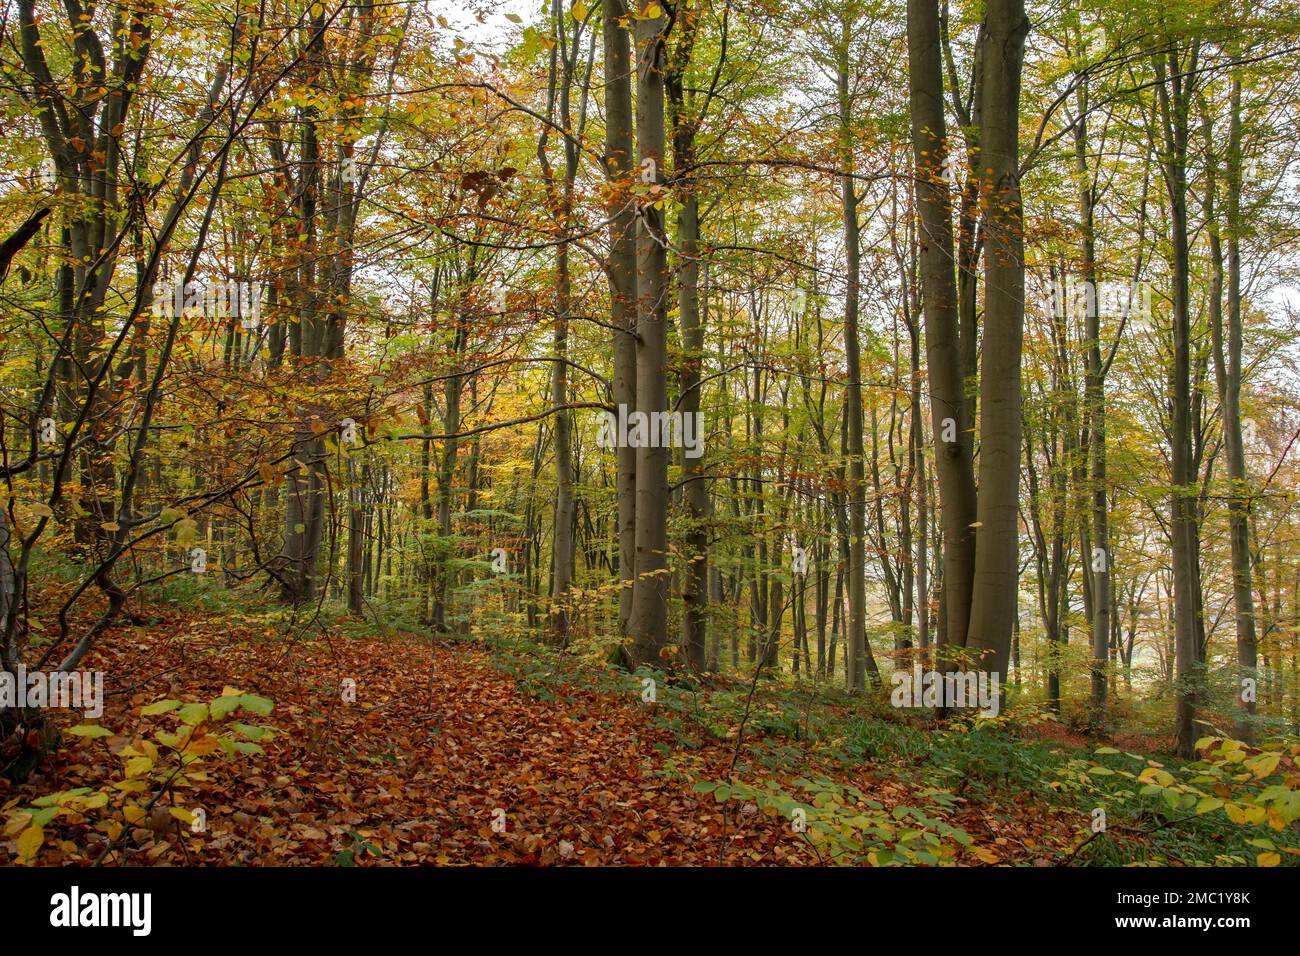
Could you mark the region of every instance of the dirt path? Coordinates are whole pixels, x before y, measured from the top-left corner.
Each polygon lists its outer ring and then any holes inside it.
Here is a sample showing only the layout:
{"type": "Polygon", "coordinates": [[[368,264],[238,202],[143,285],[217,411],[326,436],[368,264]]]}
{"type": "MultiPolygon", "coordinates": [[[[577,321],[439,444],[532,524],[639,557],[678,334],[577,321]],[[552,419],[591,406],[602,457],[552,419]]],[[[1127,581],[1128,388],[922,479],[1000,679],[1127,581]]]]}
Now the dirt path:
{"type": "MultiPolygon", "coordinates": [[[[261,755],[209,758],[208,776],[181,800],[206,812],[207,832],[193,835],[186,826],[161,835],[136,829],[132,846],[112,860],[132,864],[332,865],[351,861],[368,865],[464,864],[727,865],[816,864],[818,856],[785,818],[692,791],[694,781],[726,779],[735,743],[705,735],[688,750],[642,704],[634,682],[623,696],[555,685],[561,696],[549,700],[527,693],[476,644],[439,645],[431,682],[430,647],[410,638],[284,639],[274,630],[168,608],[150,608],[157,618],[146,628],[115,629],[87,663],[107,673],[110,697],[99,723],[121,735],[173,728],[175,716],[138,717],[138,708],[163,697],[206,702],[230,686],[273,699],[276,708],[264,722],[278,730],[261,755]],[[121,686],[123,674],[137,675],[138,686],[121,686]],[[343,687],[355,688],[355,701],[344,701],[343,687]]],[[[11,808],[50,792],[82,786],[102,789],[121,777],[122,760],[109,752],[127,741],[75,739],[21,789],[0,789],[0,806],[11,808]]],[[[966,805],[949,817],[976,837],[980,855],[966,862],[1002,862],[1033,857],[1044,836],[1029,819],[1007,829],[1004,816],[966,805]]],[[[85,824],[59,820],[36,862],[43,864],[85,863],[100,855],[107,837],[85,824]]],[[[913,799],[906,785],[867,767],[847,780],[890,808],[913,799]]],[[[802,774],[822,772],[844,778],[843,766],[799,766],[802,774]]],[[[765,770],[762,777],[788,786],[798,774],[765,770]]],[[[14,840],[0,841],[0,861],[14,860],[14,840]]],[[[64,726],[80,722],[79,714],[59,714],[64,726]]]]}
{"type": "MultiPolygon", "coordinates": [[[[492,667],[485,653],[468,645],[439,646],[431,687],[429,646],[412,640],[335,638],[288,642],[246,633],[219,618],[193,618],[160,608],[164,620],[148,628],[115,631],[87,665],[111,674],[153,675],[143,687],[110,698],[99,723],[117,732],[176,723],[166,717],[135,717],[130,711],[163,696],[206,701],[230,686],[272,698],[276,710],[263,722],[278,729],[264,756],[211,759],[208,777],[183,802],[206,810],[206,834],[151,838],[128,853],[129,862],[331,865],[348,849],[369,864],[715,864],[724,845],[728,864],[815,862],[815,857],[782,820],[731,810],[729,823],[711,797],[692,793],[690,781],[657,774],[672,738],[654,725],[633,692],[626,701],[575,689],[562,699],[542,701],[520,691],[513,677],[492,667]],[[344,680],[355,681],[355,704],[342,701],[344,680]]],[[[20,790],[0,791],[0,804],[80,786],[102,786],[121,766],[102,741],[74,740],[20,790]]],[[[104,844],[103,834],[70,826],[66,842],[45,848],[38,863],[76,863],[95,857],[104,844]]],[[[691,754],[696,771],[723,774],[731,753],[720,746],[691,754]]],[[[80,722],[76,716],[60,713],[64,725],[80,722]]]]}

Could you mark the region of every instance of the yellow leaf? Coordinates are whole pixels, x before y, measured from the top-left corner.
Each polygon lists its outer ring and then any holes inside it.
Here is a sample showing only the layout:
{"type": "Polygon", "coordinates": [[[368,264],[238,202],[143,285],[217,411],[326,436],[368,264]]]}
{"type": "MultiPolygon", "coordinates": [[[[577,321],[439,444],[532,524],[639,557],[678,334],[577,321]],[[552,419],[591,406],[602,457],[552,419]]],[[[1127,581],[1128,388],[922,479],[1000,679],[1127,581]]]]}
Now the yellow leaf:
{"type": "Polygon", "coordinates": [[[194,519],[188,518],[184,518],[175,523],[174,527],[177,543],[183,547],[188,547],[196,541],[198,536],[198,524],[194,519]]]}
{"type": "Polygon", "coordinates": [[[128,824],[134,824],[145,818],[145,812],[139,805],[133,804],[129,804],[123,807],[123,814],[128,824]]]}
{"type": "Polygon", "coordinates": [[[30,826],[18,837],[17,845],[20,861],[29,862],[36,856],[44,842],[44,832],[41,826],[30,826]]]}
{"type": "Polygon", "coordinates": [[[201,737],[195,739],[186,746],[185,751],[188,755],[195,756],[204,756],[213,753],[219,748],[220,744],[219,739],[210,734],[206,734],[201,737]]]}
{"type": "Polygon", "coordinates": [[[1264,779],[1274,772],[1280,761],[1280,755],[1274,753],[1261,754],[1247,761],[1245,765],[1252,771],[1257,779],[1264,779]]]}
{"type": "Polygon", "coordinates": [[[1280,854],[1273,852],[1263,852],[1257,855],[1256,861],[1258,866],[1263,867],[1274,867],[1279,865],[1281,860],[1280,854]]]}
{"type": "Polygon", "coordinates": [[[1146,767],[1139,775],[1138,782],[1144,784],[1154,784],[1166,787],[1171,786],[1174,782],[1174,778],[1166,771],[1153,767],[1146,767]]]}

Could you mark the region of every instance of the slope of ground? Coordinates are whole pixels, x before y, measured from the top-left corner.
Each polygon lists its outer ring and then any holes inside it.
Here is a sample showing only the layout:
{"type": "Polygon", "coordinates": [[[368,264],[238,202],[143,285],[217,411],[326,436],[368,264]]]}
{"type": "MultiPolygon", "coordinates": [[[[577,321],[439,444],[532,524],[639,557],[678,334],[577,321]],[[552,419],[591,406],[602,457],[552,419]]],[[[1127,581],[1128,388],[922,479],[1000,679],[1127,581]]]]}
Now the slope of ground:
{"type": "MultiPolygon", "coordinates": [[[[927,806],[914,785],[872,765],[857,771],[808,747],[764,740],[752,719],[737,746],[737,727],[717,735],[664,718],[659,705],[643,703],[637,678],[613,672],[603,675],[604,689],[578,686],[553,673],[539,694],[536,679],[521,679],[493,647],[457,641],[434,648],[416,636],[283,638],[275,628],[159,605],[136,611],[146,625],[114,628],[84,666],[108,673],[108,703],[98,723],[115,735],[102,739],[70,738],[42,769],[20,786],[0,783],[0,807],[10,814],[47,794],[83,787],[111,794],[107,808],[62,814],[49,823],[34,861],[41,864],[121,863],[274,865],[279,864],[815,864],[834,852],[769,799],[746,799],[746,780],[759,789],[809,791],[809,803],[857,814],[845,818],[890,844],[913,815],[922,822],[901,833],[932,853],[918,861],[1047,863],[1077,841],[1078,827],[1027,794],[1003,807],[978,807],[959,797],[927,806]],[[115,828],[123,761],[114,755],[134,737],[175,725],[174,714],[142,716],[140,710],[161,698],[206,702],[231,687],[272,699],[275,710],[260,722],[275,729],[263,752],[208,760],[207,779],[162,798],[147,818],[115,828]],[[158,810],[174,802],[205,811],[206,831],[197,833],[158,810]],[[840,787],[871,802],[862,817],[840,787]],[[936,831],[961,831],[956,840],[938,839],[936,831]]],[[[0,843],[0,858],[17,859],[17,835],[0,843]]],[[[59,712],[55,720],[65,728],[81,722],[80,714],[59,712]]]]}

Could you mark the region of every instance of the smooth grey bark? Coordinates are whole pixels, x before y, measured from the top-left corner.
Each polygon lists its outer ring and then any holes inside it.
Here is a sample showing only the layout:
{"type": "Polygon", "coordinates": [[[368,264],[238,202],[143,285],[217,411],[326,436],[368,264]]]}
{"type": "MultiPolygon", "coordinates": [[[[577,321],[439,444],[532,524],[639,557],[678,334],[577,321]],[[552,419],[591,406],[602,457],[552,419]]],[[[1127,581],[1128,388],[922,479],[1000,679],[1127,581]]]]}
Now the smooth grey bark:
{"type": "Polygon", "coordinates": [[[362,584],[362,560],[365,531],[365,519],[362,495],[363,489],[358,478],[358,469],[354,458],[349,457],[347,462],[348,474],[348,540],[345,571],[348,612],[356,616],[361,616],[364,610],[362,584]]]}
{"type": "MultiPolygon", "coordinates": [[[[1049,416],[1042,430],[1044,463],[1048,470],[1049,505],[1045,509],[1038,472],[1032,429],[1026,429],[1024,436],[1025,466],[1028,490],[1028,516],[1036,570],[1037,598],[1047,646],[1046,676],[1047,706],[1058,716],[1061,711],[1060,667],[1063,631],[1061,611],[1069,596],[1063,593],[1066,537],[1067,477],[1060,450],[1060,429],[1054,425],[1054,416],[1049,416]]],[[[1059,357],[1053,372],[1052,393],[1059,391],[1059,357]]],[[[1056,324],[1064,325],[1057,316],[1056,324]]]]}
{"type": "Polygon", "coordinates": [[[988,0],[981,67],[982,103],[980,140],[981,200],[983,208],[985,302],[980,384],[980,454],[974,577],[967,646],[975,652],[978,669],[1006,679],[1017,606],[1019,563],[1017,551],[1021,430],[1021,363],[1024,311],[1023,215],[1019,179],[1019,104],[1025,38],[1030,28],[1022,0],[988,0]]]}
{"type": "Polygon", "coordinates": [[[1161,167],[1169,202],[1172,285],[1173,366],[1170,371],[1171,439],[1171,471],[1170,510],[1176,687],[1176,736],[1178,753],[1185,757],[1193,756],[1196,731],[1197,690],[1202,680],[1197,620],[1199,567],[1197,525],[1196,474],[1192,448],[1191,333],[1189,294],[1190,261],[1187,202],[1187,175],[1189,116],[1200,44],[1194,42],[1185,59],[1176,48],[1153,54],[1161,143],[1161,167]]]}
{"type": "MultiPolygon", "coordinates": [[[[619,21],[628,14],[623,0],[602,0],[605,83],[605,162],[609,185],[606,210],[610,221],[610,250],[607,277],[609,289],[614,360],[612,396],[616,406],[630,410],[636,408],[636,314],[637,302],[636,215],[632,187],[634,164],[631,64],[629,30],[619,21]]],[[[619,615],[620,635],[626,637],[631,613],[635,566],[636,448],[620,446],[617,450],[616,486],[620,589],[619,615]]]]}
{"type": "Polygon", "coordinates": [[[432,627],[437,633],[448,631],[447,614],[451,581],[448,567],[453,545],[452,507],[459,446],[457,434],[461,426],[461,402],[464,386],[464,377],[460,372],[461,358],[465,347],[469,322],[462,320],[454,325],[451,335],[451,355],[454,373],[447,376],[444,383],[443,406],[443,429],[448,438],[444,440],[436,485],[436,515],[439,540],[433,592],[432,627]]]}
{"type": "Polygon", "coordinates": [[[939,518],[942,528],[942,585],[937,644],[959,647],[966,645],[974,567],[976,502],[971,440],[973,432],[964,393],[954,262],[951,201],[942,175],[947,154],[938,6],[936,0],[908,0],[909,91],[916,197],[919,222],[919,258],[931,418],[939,496],[939,518]]]}
{"type": "MultiPolygon", "coordinates": [[[[668,55],[665,85],[671,119],[674,179],[678,202],[677,225],[677,269],[678,308],[683,357],[681,370],[679,407],[684,421],[694,421],[701,412],[703,385],[701,379],[705,331],[700,308],[700,211],[699,186],[692,175],[696,160],[696,138],[700,117],[694,112],[695,98],[686,83],[698,25],[698,12],[683,1],[679,8],[679,34],[668,55]]],[[[704,671],[706,663],[708,591],[708,540],[709,486],[706,479],[704,456],[682,456],[682,485],[687,521],[684,556],[682,642],[686,663],[693,671],[704,671]]],[[[704,431],[696,436],[703,443],[704,431]]]]}
{"type": "MultiPolygon", "coordinates": [[[[656,663],[667,642],[668,581],[667,562],[668,449],[663,441],[644,441],[636,450],[635,577],[629,630],[633,663],[656,663]]],[[[650,201],[638,204],[639,227],[637,238],[637,409],[647,417],[668,413],[667,382],[667,238],[662,210],[650,201]]],[[[665,148],[665,104],[664,71],[666,36],[669,23],[660,5],[644,0],[635,24],[638,68],[636,110],[637,151],[640,163],[653,162],[649,198],[657,199],[662,189],[665,148]],[[646,16],[647,10],[659,10],[659,16],[646,16]]]]}
{"type": "Polygon", "coordinates": [[[1107,492],[1107,468],[1105,370],[1101,356],[1100,305],[1096,294],[1098,278],[1096,255],[1095,215],[1096,195],[1093,174],[1088,165],[1088,126],[1089,94],[1087,78],[1082,78],[1076,100],[1079,114],[1074,127],[1075,163],[1079,186],[1082,279],[1093,293],[1084,317],[1087,358],[1084,396],[1088,427],[1088,456],[1090,468],[1091,520],[1091,551],[1084,545],[1085,576],[1092,575],[1090,629],[1092,655],[1089,722],[1090,730],[1097,734],[1104,729],[1108,703],[1108,676],[1112,610],[1111,554],[1107,492]]]}
{"type": "MultiPolygon", "coordinates": [[[[1234,736],[1249,743],[1253,738],[1253,720],[1256,710],[1256,694],[1243,694],[1244,682],[1257,677],[1257,648],[1250,540],[1251,491],[1247,477],[1241,418],[1242,357],[1241,289],[1240,285],[1241,97],[1240,79],[1235,75],[1231,81],[1229,128],[1226,162],[1227,272],[1227,303],[1226,328],[1222,303],[1225,290],[1223,245],[1216,206],[1217,171],[1212,157],[1206,175],[1206,213],[1213,273],[1209,309],[1214,364],[1227,466],[1229,523],[1238,673],[1237,712],[1234,721],[1234,736]]],[[[1207,156],[1215,157],[1212,117],[1206,109],[1204,123],[1207,156]]]]}
{"type": "Polygon", "coordinates": [[[859,199],[855,192],[851,102],[849,88],[849,19],[844,17],[837,51],[837,76],[840,134],[841,200],[847,273],[844,332],[847,377],[845,403],[847,423],[848,481],[846,486],[849,514],[849,534],[848,577],[849,609],[846,630],[848,657],[848,689],[852,692],[863,692],[870,648],[865,635],[865,539],[866,535],[864,437],[861,366],[859,336],[860,254],[859,199]]]}
{"type": "Polygon", "coordinates": [[[15,571],[10,550],[11,540],[10,526],[7,512],[0,508],[0,637],[7,633],[10,627],[10,617],[14,607],[15,595],[15,571]]]}
{"type": "Polygon", "coordinates": [[[917,510],[917,529],[915,547],[915,605],[917,621],[918,647],[924,652],[930,647],[929,564],[929,538],[927,492],[927,475],[925,463],[925,439],[922,415],[919,329],[914,315],[909,323],[912,384],[910,442],[914,486],[916,490],[917,510]]]}
{"type": "MultiPolygon", "coordinates": [[[[946,0],[939,14],[938,26],[944,67],[947,74],[949,99],[966,151],[964,178],[960,186],[957,222],[957,283],[958,335],[966,430],[963,434],[969,453],[973,455],[978,373],[978,319],[979,262],[982,242],[980,227],[981,199],[979,185],[979,143],[982,109],[983,44],[986,36],[985,25],[980,23],[972,53],[972,73],[968,90],[963,95],[948,28],[948,9],[946,0]]],[[[943,166],[945,177],[953,185],[957,185],[956,166],[949,158],[943,166]]]]}
{"type": "Polygon", "coordinates": [[[1229,430],[1235,433],[1228,450],[1229,477],[1234,491],[1231,501],[1232,551],[1235,608],[1237,613],[1238,697],[1243,712],[1237,722],[1237,735],[1251,742],[1256,704],[1254,696],[1243,701],[1244,681],[1257,679],[1258,648],[1255,609],[1253,601],[1250,535],[1252,497],[1242,436],[1240,400],[1242,385],[1242,305],[1240,244],[1243,228],[1241,209],[1242,175],[1241,79],[1239,75],[1234,75],[1231,82],[1227,182],[1228,265],[1226,382],[1234,421],[1229,430]]]}
{"type": "Polygon", "coordinates": [[[553,347],[555,354],[551,372],[551,399],[556,410],[554,420],[556,498],[553,516],[550,640],[562,647],[568,644],[570,622],[569,593],[574,579],[576,506],[574,484],[572,417],[568,408],[568,338],[572,293],[570,250],[574,188],[580,160],[579,143],[585,128],[587,99],[594,48],[594,33],[591,38],[584,81],[579,90],[578,120],[575,124],[572,98],[580,60],[580,46],[584,23],[575,17],[571,33],[564,28],[564,9],[559,0],[552,0],[553,31],[558,40],[551,49],[548,89],[548,122],[542,126],[537,152],[559,222],[560,240],[556,247],[553,347]],[[558,125],[562,132],[563,163],[562,180],[558,186],[546,150],[552,124],[558,125]]]}

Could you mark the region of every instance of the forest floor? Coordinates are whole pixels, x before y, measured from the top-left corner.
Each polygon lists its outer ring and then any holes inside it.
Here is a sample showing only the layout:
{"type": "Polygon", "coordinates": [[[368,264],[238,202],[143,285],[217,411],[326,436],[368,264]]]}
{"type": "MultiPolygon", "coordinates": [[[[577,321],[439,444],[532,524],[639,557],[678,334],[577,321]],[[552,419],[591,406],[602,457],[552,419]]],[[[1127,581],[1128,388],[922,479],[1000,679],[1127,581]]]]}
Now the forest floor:
{"type": "MultiPolygon", "coordinates": [[[[897,842],[907,862],[1043,866],[1064,863],[1088,836],[1087,817],[1074,805],[1011,778],[989,787],[936,786],[924,771],[934,755],[895,742],[887,748],[847,747],[844,736],[816,730],[845,719],[849,705],[731,680],[697,688],[661,687],[656,703],[644,703],[638,676],[537,656],[534,649],[461,639],[431,644],[415,635],[320,635],[292,640],[258,619],[156,604],[133,607],[134,620],[112,629],[81,667],[107,674],[107,698],[98,739],[63,734],[63,745],[21,786],[0,781],[0,819],[12,818],[0,842],[0,864],[21,859],[13,816],[50,794],[81,788],[109,794],[107,807],[64,812],[46,825],[42,842],[23,859],[40,864],[377,865],[454,864],[804,865],[854,859],[897,842]],[[141,714],[157,700],[208,701],[232,688],[271,699],[275,708],[258,722],[275,730],[258,752],[209,757],[186,789],[170,788],[152,812],[121,827],[123,762],[145,736],[176,727],[177,713],[141,714]],[[835,810],[835,839],[814,841],[795,824],[790,794],[802,795],[809,814],[835,810]],[[198,833],[159,810],[171,803],[204,810],[207,830],[198,833]],[[855,843],[854,827],[877,836],[855,843]],[[355,702],[340,691],[354,685],[355,702]]],[[[75,711],[56,711],[55,721],[65,729],[86,721],[75,711]]],[[[1029,730],[1039,736],[1070,738],[1040,723],[1029,730]]]]}

